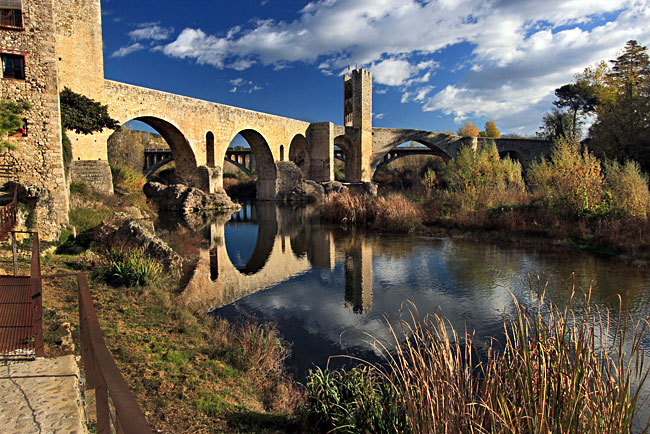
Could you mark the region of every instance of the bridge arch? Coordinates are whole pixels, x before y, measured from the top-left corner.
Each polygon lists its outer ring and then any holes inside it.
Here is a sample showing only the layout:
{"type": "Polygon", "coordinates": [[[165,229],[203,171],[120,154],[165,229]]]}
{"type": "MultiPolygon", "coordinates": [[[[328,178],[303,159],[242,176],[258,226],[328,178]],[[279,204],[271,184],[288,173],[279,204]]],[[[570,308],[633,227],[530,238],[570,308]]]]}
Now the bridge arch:
{"type": "Polygon", "coordinates": [[[522,171],[525,166],[526,168],[524,159],[520,152],[519,152],[515,150],[510,150],[506,149],[508,150],[500,150],[499,153],[499,157],[502,159],[508,157],[513,160],[519,162],[522,167],[522,171]]]}
{"type": "Polygon", "coordinates": [[[301,170],[304,177],[308,177],[310,166],[309,145],[304,135],[300,134],[296,134],[291,141],[289,147],[289,160],[297,165],[301,170]]]}
{"type": "Polygon", "coordinates": [[[391,149],[387,150],[373,157],[374,163],[372,169],[372,178],[373,180],[378,171],[397,159],[406,157],[410,155],[429,155],[441,157],[446,164],[452,157],[434,143],[421,139],[407,139],[398,143],[391,149]],[[425,146],[416,148],[400,147],[403,144],[408,142],[415,142],[425,146]]]}
{"type": "MultiPolygon", "coordinates": [[[[175,162],[176,171],[176,175],[182,183],[193,184],[198,183],[198,171],[196,157],[194,151],[184,133],[173,123],[159,117],[146,115],[120,121],[122,125],[133,120],[136,120],[144,123],[161,135],[170,148],[175,162]]],[[[164,164],[160,164],[155,170],[150,171],[150,175],[164,164]]]]}
{"type": "Polygon", "coordinates": [[[335,153],[335,159],[337,159],[344,162],[344,179],[349,180],[351,175],[350,170],[352,170],[348,163],[350,162],[353,154],[353,144],[351,140],[345,135],[340,135],[334,138],[335,153]],[[336,151],[336,147],[338,147],[342,153],[342,155],[336,151]]]}
{"type": "MultiPolygon", "coordinates": [[[[232,135],[230,142],[238,135],[242,136],[249,145],[254,156],[257,174],[257,180],[256,184],[257,190],[257,199],[264,200],[271,200],[275,199],[277,186],[277,169],[271,149],[265,137],[259,132],[253,129],[244,129],[232,135]]],[[[223,153],[220,157],[219,161],[224,161],[227,149],[223,149],[223,153]]]]}

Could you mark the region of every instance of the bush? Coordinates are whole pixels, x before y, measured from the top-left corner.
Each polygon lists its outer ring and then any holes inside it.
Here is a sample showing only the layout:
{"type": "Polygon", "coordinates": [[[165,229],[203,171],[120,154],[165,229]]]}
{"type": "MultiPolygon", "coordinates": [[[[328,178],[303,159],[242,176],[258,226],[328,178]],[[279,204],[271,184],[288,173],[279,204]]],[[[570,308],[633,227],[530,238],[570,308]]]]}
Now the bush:
{"type": "Polygon", "coordinates": [[[521,172],[521,165],[508,157],[500,159],[495,142],[484,146],[480,146],[475,150],[469,146],[462,147],[456,158],[449,161],[442,171],[442,181],[451,192],[463,193],[463,206],[470,209],[487,208],[499,205],[504,194],[511,192],[524,192],[524,184],[521,172]]]}
{"type": "Polygon", "coordinates": [[[385,381],[370,368],[364,366],[346,370],[341,370],[332,372],[318,368],[309,372],[306,387],[307,399],[302,410],[309,425],[327,432],[362,433],[408,433],[412,432],[403,406],[395,389],[390,382],[385,381]]]}
{"type": "Polygon", "coordinates": [[[533,193],[539,195],[546,206],[562,214],[570,216],[580,216],[599,212],[603,194],[603,177],[599,160],[590,153],[586,148],[581,151],[579,142],[559,139],[554,146],[550,160],[543,159],[530,165],[528,173],[528,180],[533,193]]]}
{"type": "Polygon", "coordinates": [[[157,282],[162,276],[162,266],[147,255],[145,246],[140,248],[112,249],[107,252],[108,265],[105,273],[108,281],[114,284],[120,285],[133,286],[137,285],[142,286],[157,282]]]}
{"type": "Polygon", "coordinates": [[[604,162],[605,176],[605,183],[607,202],[607,210],[621,216],[646,218],[650,204],[650,193],[648,187],[648,178],[646,174],[642,173],[638,164],[633,161],[627,161],[623,164],[611,160],[604,162]]]}

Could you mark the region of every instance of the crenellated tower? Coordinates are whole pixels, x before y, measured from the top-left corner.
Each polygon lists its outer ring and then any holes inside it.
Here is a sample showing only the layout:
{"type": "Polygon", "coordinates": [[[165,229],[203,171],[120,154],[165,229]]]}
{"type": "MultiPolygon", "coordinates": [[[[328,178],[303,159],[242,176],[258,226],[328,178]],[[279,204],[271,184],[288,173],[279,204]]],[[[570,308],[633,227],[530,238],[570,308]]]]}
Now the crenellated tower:
{"type": "Polygon", "coordinates": [[[351,181],[370,181],[372,176],[370,165],[372,153],[372,74],[366,70],[356,68],[344,76],[344,127],[353,129],[353,133],[348,135],[354,137],[353,149],[349,153],[346,163],[346,178],[351,181]]]}

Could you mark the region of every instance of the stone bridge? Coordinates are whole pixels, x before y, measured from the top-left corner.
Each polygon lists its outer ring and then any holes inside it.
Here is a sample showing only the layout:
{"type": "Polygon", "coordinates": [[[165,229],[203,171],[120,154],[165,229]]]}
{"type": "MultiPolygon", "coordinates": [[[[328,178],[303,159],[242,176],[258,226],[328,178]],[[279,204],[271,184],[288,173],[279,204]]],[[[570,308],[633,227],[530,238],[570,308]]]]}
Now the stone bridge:
{"type": "MultiPolygon", "coordinates": [[[[291,160],[300,168],[305,178],[320,182],[333,180],[334,146],[338,145],[345,153],[346,177],[350,182],[369,181],[386,154],[397,145],[411,140],[421,143],[443,158],[453,157],[463,144],[476,145],[477,140],[426,131],[380,128],[372,127],[372,77],[369,71],[354,69],[343,77],[343,126],[336,126],[331,122],[312,123],[178,95],[105,79],[100,0],[31,0],[27,2],[14,2],[22,17],[21,26],[14,28],[0,27],[0,52],[26,67],[15,76],[0,78],[0,93],[5,99],[30,101],[33,108],[24,114],[29,130],[27,136],[10,139],[18,151],[0,155],[0,182],[14,181],[34,186],[43,191],[41,205],[36,206],[38,214],[51,221],[50,227],[67,223],[68,181],[64,172],[59,93],[65,87],[107,105],[111,116],[123,124],[132,120],[142,121],[158,131],[170,146],[179,178],[212,192],[222,186],[222,169],[228,146],[238,133],[247,140],[257,163],[258,199],[275,199],[286,183],[281,182],[277,162],[291,160]]],[[[111,174],[107,159],[107,140],[111,131],[86,136],[68,132],[72,150],[70,179],[84,182],[97,190],[112,192],[111,174]]],[[[550,143],[531,140],[526,141],[497,139],[497,146],[502,153],[509,153],[527,164],[535,157],[549,153],[550,143]]],[[[38,229],[47,232],[47,226],[38,229]]]]}

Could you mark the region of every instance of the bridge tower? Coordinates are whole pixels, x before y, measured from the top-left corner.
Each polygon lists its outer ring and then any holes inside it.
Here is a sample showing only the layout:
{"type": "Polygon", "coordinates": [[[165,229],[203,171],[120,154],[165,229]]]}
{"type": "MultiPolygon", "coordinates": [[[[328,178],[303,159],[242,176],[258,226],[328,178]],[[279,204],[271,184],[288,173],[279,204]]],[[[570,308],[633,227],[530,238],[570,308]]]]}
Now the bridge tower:
{"type": "Polygon", "coordinates": [[[354,142],[346,163],[346,179],[353,182],[366,181],[371,181],[372,173],[370,166],[372,155],[372,78],[370,71],[356,68],[344,76],[344,124],[348,137],[354,137],[354,142]],[[352,134],[347,132],[352,128],[352,134]]]}

